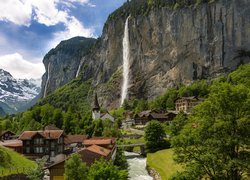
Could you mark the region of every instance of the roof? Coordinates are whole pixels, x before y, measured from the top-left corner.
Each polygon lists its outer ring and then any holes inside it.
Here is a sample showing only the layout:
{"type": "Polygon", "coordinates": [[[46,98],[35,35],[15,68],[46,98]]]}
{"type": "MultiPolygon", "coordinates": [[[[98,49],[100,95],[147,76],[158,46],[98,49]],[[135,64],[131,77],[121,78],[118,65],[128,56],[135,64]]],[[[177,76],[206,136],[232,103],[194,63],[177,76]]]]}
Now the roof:
{"type": "Polygon", "coordinates": [[[87,139],[87,135],[67,135],[64,140],[65,144],[80,143],[84,142],[83,141],[83,140],[87,139]]]}
{"type": "Polygon", "coordinates": [[[97,154],[107,157],[111,152],[111,150],[107,149],[97,145],[92,145],[86,148],[86,150],[87,150],[97,154]]]}
{"type": "Polygon", "coordinates": [[[64,131],[62,130],[45,130],[43,131],[25,131],[20,135],[19,139],[22,140],[27,140],[32,139],[32,137],[36,135],[37,134],[38,134],[42,136],[46,139],[58,139],[62,135],[64,131]]]}
{"type": "Polygon", "coordinates": [[[167,119],[168,118],[166,114],[164,113],[165,114],[155,113],[150,113],[151,116],[155,119],[167,119]]]}
{"type": "Polygon", "coordinates": [[[0,136],[1,136],[6,133],[8,132],[12,134],[13,135],[14,135],[16,134],[8,130],[4,130],[6,131],[2,131],[0,134],[0,136]]]}
{"type": "Polygon", "coordinates": [[[112,139],[94,139],[93,138],[89,139],[83,140],[83,144],[86,145],[108,145],[112,144],[112,139]]]}
{"type": "Polygon", "coordinates": [[[191,100],[202,101],[203,99],[204,98],[199,98],[196,96],[192,96],[188,97],[179,97],[174,101],[180,100],[178,99],[185,100],[191,100]]]}
{"type": "Polygon", "coordinates": [[[10,140],[0,141],[0,145],[7,147],[22,147],[23,145],[22,141],[17,139],[12,139],[14,140],[10,140]]]}

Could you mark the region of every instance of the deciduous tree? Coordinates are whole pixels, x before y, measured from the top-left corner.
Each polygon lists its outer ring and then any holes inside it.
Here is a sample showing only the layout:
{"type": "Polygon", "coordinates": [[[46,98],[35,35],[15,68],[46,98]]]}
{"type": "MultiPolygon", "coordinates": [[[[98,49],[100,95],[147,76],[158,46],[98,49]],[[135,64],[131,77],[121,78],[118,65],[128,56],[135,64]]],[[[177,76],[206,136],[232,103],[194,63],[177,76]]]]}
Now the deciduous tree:
{"type": "Polygon", "coordinates": [[[250,115],[250,90],[243,85],[234,86],[227,83],[218,83],[211,88],[211,92],[208,98],[194,109],[194,114],[190,116],[187,123],[181,131],[179,135],[173,138],[172,144],[175,149],[176,161],[180,163],[185,163],[186,168],[183,174],[187,179],[201,179],[205,177],[212,179],[230,179],[235,180],[240,179],[246,174],[249,169],[250,159],[250,143],[249,139],[250,135],[250,115]]]}

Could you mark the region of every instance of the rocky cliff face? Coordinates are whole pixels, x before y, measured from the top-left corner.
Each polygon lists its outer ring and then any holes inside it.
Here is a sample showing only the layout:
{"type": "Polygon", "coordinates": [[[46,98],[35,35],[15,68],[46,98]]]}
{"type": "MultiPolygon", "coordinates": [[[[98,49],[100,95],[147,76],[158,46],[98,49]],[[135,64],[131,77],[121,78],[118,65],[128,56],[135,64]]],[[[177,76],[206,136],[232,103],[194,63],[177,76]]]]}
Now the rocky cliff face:
{"type": "Polygon", "coordinates": [[[96,39],[90,38],[76,37],[65,41],[63,41],[54,49],[50,50],[48,54],[44,57],[43,62],[45,66],[46,72],[43,76],[42,79],[42,89],[41,93],[42,97],[44,97],[48,94],[55,90],[57,88],[65,84],[76,77],[78,75],[80,68],[82,64],[81,59],[83,56],[89,52],[90,48],[94,43],[96,39]]]}
{"type": "MultiPolygon", "coordinates": [[[[167,8],[163,8],[152,10],[146,15],[140,15],[129,18],[130,56],[130,80],[129,97],[150,99],[160,94],[170,87],[182,84],[188,84],[197,79],[205,78],[218,75],[235,69],[239,64],[250,62],[250,59],[242,56],[235,59],[238,55],[237,50],[250,51],[250,0],[220,0],[216,3],[204,4],[194,8],[186,8],[175,10],[171,10],[167,8]]],[[[119,16],[112,20],[107,21],[101,37],[96,44],[91,53],[82,58],[83,63],[80,76],[85,80],[93,77],[93,85],[97,90],[102,104],[110,106],[117,106],[119,103],[122,81],[122,40],[125,21],[127,17],[119,16]]],[[[49,89],[54,89],[50,86],[58,87],[58,84],[54,83],[49,85],[49,89]]],[[[63,75],[52,75],[53,78],[60,77],[59,79],[63,79],[63,75]]],[[[73,69],[77,69],[75,65],[73,69]]],[[[58,81],[55,78],[54,82],[58,81]]]]}

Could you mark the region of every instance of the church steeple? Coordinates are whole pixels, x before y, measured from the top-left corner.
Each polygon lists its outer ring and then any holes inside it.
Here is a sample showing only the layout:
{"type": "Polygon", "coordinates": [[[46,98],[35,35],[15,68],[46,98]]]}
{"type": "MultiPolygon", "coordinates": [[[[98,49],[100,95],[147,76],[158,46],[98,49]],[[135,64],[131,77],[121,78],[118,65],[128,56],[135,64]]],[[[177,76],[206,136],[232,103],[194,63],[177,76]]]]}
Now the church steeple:
{"type": "Polygon", "coordinates": [[[100,119],[100,107],[97,96],[97,93],[95,93],[94,101],[92,109],[92,117],[95,121],[95,119],[100,119]]]}
{"type": "Polygon", "coordinates": [[[94,102],[92,110],[100,110],[99,101],[98,103],[97,93],[95,93],[94,102]]]}

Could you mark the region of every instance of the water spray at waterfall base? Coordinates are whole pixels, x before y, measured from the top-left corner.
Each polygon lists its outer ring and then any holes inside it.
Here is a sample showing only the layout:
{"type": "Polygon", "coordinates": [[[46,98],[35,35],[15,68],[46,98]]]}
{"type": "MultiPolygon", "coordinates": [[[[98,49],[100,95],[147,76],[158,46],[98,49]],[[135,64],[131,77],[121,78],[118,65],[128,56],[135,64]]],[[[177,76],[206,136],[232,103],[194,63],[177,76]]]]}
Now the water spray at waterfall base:
{"type": "Polygon", "coordinates": [[[124,32],[123,43],[123,80],[121,96],[121,106],[123,105],[124,101],[127,97],[129,81],[129,70],[130,62],[129,64],[130,54],[130,49],[129,36],[129,32],[128,23],[129,17],[127,17],[125,24],[124,32]]]}

